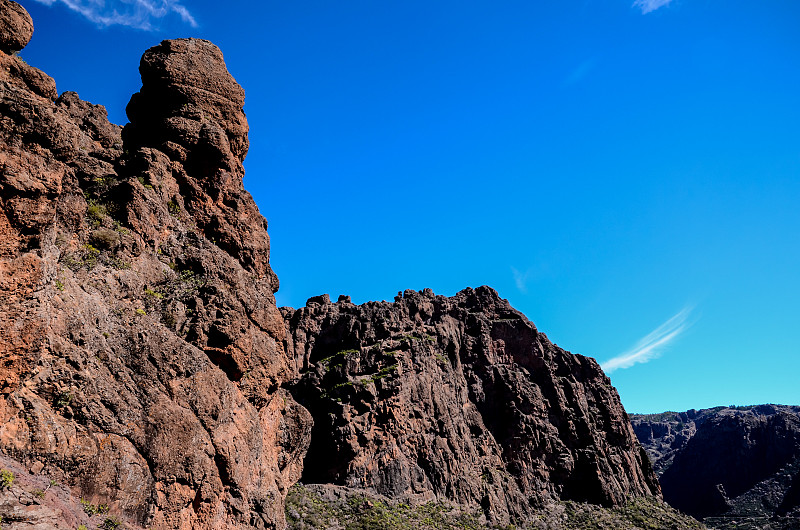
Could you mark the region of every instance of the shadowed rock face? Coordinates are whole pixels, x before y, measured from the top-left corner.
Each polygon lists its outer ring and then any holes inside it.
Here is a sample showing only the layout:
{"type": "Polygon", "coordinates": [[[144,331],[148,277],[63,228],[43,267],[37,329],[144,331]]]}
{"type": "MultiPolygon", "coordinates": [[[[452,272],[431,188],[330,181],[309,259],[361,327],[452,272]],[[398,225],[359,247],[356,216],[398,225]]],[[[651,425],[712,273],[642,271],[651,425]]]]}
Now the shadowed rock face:
{"type": "Polygon", "coordinates": [[[105,108],[82,101],[74,93],[58,94],[51,78],[6,53],[28,41],[23,8],[6,1],[0,3],[0,21],[5,22],[0,42],[0,326],[0,451],[62,483],[93,504],[109,504],[112,513],[129,522],[155,528],[283,528],[282,498],[299,474],[311,427],[310,416],[281,386],[295,375],[284,349],[284,324],[273,297],[278,281],[269,266],[269,241],[265,222],[242,184],[242,161],[247,149],[247,124],[242,108],[244,93],[227,71],[218,48],[202,40],[166,41],[145,53],[142,63],[143,88],[129,106],[131,123],[124,131],[108,122],[105,108]]]}
{"type": "Polygon", "coordinates": [[[436,499],[481,506],[492,520],[524,519],[533,507],[560,498],[610,505],[620,504],[628,496],[660,496],[658,482],[634,435],[615,390],[593,359],[571,354],[555,346],[524,317],[488,287],[463,290],[452,298],[434,295],[430,290],[402,293],[393,303],[373,302],[355,307],[346,296],[331,304],[327,296],[312,298],[301,310],[282,309],[287,325],[287,350],[303,376],[291,392],[314,415],[315,425],[302,479],[306,483],[328,483],[370,489],[386,496],[424,501],[436,499]]]}
{"type": "Polygon", "coordinates": [[[733,409],[722,407],[656,415],[632,415],[632,421],[636,432],[659,470],[665,499],[672,505],[694,516],[702,518],[710,525],[721,528],[728,524],[743,528],[762,528],[769,520],[770,528],[796,528],[800,517],[800,408],[772,404],[733,409]]]}

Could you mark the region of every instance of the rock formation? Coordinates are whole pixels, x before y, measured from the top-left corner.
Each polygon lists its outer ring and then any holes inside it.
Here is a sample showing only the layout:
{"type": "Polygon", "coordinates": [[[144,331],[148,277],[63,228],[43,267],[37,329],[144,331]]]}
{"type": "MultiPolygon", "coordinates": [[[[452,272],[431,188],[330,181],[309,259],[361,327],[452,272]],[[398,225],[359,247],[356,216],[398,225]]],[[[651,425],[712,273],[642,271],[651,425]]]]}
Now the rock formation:
{"type": "Polygon", "coordinates": [[[763,528],[797,528],[800,524],[800,407],[760,405],[751,407],[718,408],[656,415],[633,415],[632,420],[635,431],[659,471],[664,497],[671,505],[705,521],[710,527],[763,528]]]}
{"type": "Polygon", "coordinates": [[[269,266],[269,241],[265,222],[242,184],[242,160],[247,150],[247,123],[242,109],[244,93],[227,72],[220,51],[209,42],[193,40],[166,41],[145,53],[141,67],[143,86],[128,107],[131,122],[123,131],[108,122],[104,108],[81,101],[75,93],[58,94],[51,78],[7,53],[23,46],[31,36],[30,18],[16,3],[1,2],[0,67],[0,352],[0,451],[70,487],[88,502],[108,505],[111,512],[128,521],[154,528],[282,528],[284,492],[298,478],[311,427],[310,417],[281,386],[294,375],[284,349],[284,323],[273,298],[278,283],[269,266]]]}
{"type": "Polygon", "coordinates": [[[248,143],[243,90],[228,73],[221,52],[210,42],[193,39],[167,40],[145,52],[140,65],[142,87],[126,107],[130,122],[123,129],[108,122],[106,110],[69,92],[58,94],[54,80],[12,54],[26,45],[34,29],[29,16],[17,3],[0,0],[0,464],[0,517],[33,528],[92,523],[100,510],[131,528],[176,529],[285,528],[284,499],[296,480],[345,486],[344,499],[356,488],[408,502],[447,501],[496,523],[528,519],[535,510],[550,503],[558,519],[566,508],[554,501],[575,500],[619,508],[620,521],[638,517],[627,512],[631,497],[646,497],[645,509],[673,522],[681,519],[662,510],[659,486],[614,390],[594,360],[560,350],[490,288],[468,289],[451,298],[407,290],[392,303],[375,302],[356,307],[344,296],[335,304],[322,295],[296,311],[274,305],[278,281],[269,264],[270,243],[266,223],[242,183],[248,143]],[[18,483],[4,487],[2,470],[17,473],[18,483]]]}
{"type": "Polygon", "coordinates": [[[525,519],[535,507],[563,498],[610,506],[620,504],[629,496],[660,496],[659,487],[645,454],[637,443],[615,389],[593,359],[568,353],[552,344],[534,325],[489,287],[465,290],[450,298],[434,295],[430,290],[404,292],[392,302],[372,302],[356,307],[345,296],[332,304],[327,296],[313,298],[300,310],[283,309],[287,327],[287,349],[302,377],[291,392],[313,415],[315,424],[302,478],[304,483],[329,483],[372,490],[387,497],[423,500],[445,499],[462,505],[480,505],[488,517],[501,521],[525,519]]]}

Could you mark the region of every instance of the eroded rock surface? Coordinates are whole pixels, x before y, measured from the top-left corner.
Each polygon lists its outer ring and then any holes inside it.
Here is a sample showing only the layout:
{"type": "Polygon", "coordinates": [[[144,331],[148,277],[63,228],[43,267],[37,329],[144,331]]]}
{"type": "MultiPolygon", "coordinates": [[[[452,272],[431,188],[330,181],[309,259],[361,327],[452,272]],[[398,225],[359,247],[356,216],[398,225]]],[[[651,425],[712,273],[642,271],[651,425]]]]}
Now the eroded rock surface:
{"type": "Polygon", "coordinates": [[[327,483],[372,490],[378,494],[420,502],[440,500],[481,507],[491,521],[525,520],[533,507],[555,500],[585,501],[608,506],[621,504],[629,496],[660,496],[659,486],[646,455],[638,444],[615,389],[593,359],[569,353],[552,344],[537,328],[489,287],[465,290],[452,297],[436,296],[430,291],[405,291],[392,302],[372,302],[356,307],[345,296],[332,304],[327,296],[313,298],[300,310],[282,308],[287,328],[287,349],[302,377],[291,392],[313,415],[315,424],[302,478],[305,483],[327,483]]]}
{"type": "Polygon", "coordinates": [[[308,482],[357,488],[421,506],[430,501],[454,504],[494,525],[527,518],[539,507],[566,500],[624,507],[631,497],[660,498],[659,486],[636,440],[617,394],[594,360],[560,350],[490,288],[468,289],[451,298],[407,291],[394,300],[355,306],[345,296],[335,304],[320,296],[298,311],[275,308],[278,281],[269,264],[270,245],[266,223],[242,183],[248,143],[243,90],[227,71],[221,52],[210,42],[192,39],[165,41],[144,53],[141,64],[142,87],[127,107],[130,122],[123,129],[108,122],[106,111],[71,92],[58,93],[51,77],[11,55],[31,38],[30,18],[16,3],[0,0],[0,405],[0,464],[17,470],[20,481],[0,493],[2,522],[73,528],[87,520],[76,505],[102,507],[130,528],[179,529],[285,528],[284,497],[300,475],[308,482]]]}
{"type": "Polygon", "coordinates": [[[29,42],[33,33],[33,22],[30,16],[24,8],[15,2],[8,0],[0,0],[0,51],[9,54],[22,50],[29,42]]]}
{"type": "Polygon", "coordinates": [[[800,407],[773,405],[759,405],[750,407],[727,407],[652,415],[631,415],[634,429],[659,472],[665,500],[677,508],[699,518],[714,528],[800,528],[800,407]]]}
{"type": "Polygon", "coordinates": [[[7,53],[30,38],[18,5],[4,0],[0,5],[3,33],[0,37],[0,319],[0,450],[26,466],[41,462],[42,472],[92,504],[106,504],[120,519],[152,528],[283,528],[283,499],[289,486],[297,479],[311,429],[310,416],[281,386],[294,376],[293,362],[284,351],[284,324],[273,297],[278,281],[269,266],[269,241],[265,222],[242,184],[242,161],[247,149],[247,123],[242,109],[244,93],[226,70],[220,51],[209,42],[192,40],[166,41],[145,53],[141,67],[143,86],[128,108],[131,122],[124,131],[108,122],[105,108],[82,101],[74,93],[57,94],[53,79],[7,53]]]}

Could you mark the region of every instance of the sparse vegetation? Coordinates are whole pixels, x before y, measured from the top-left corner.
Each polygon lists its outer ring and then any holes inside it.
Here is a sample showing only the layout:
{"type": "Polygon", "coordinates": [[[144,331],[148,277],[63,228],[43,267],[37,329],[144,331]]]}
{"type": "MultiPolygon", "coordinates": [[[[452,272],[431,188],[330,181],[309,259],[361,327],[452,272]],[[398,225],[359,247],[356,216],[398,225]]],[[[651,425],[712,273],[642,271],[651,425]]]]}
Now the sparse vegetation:
{"type": "Polygon", "coordinates": [[[88,203],[86,216],[98,226],[108,214],[107,207],[101,203],[99,203],[93,199],[89,199],[88,203]]]}
{"type": "Polygon", "coordinates": [[[55,408],[62,408],[66,407],[70,405],[73,399],[72,393],[68,392],[63,392],[59,394],[55,402],[55,408]]]}
{"type": "Polygon", "coordinates": [[[114,230],[106,228],[100,228],[92,232],[90,239],[93,245],[101,249],[110,250],[115,248],[119,244],[120,238],[120,234],[114,230]]]}
{"type": "Polygon", "coordinates": [[[474,530],[481,529],[504,530],[564,529],[577,530],[617,529],[622,530],[684,530],[705,528],[699,523],[654,498],[633,498],[623,505],[615,508],[606,508],[596,505],[567,501],[551,504],[532,516],[529,521],[513,521],[507,524],[493,524],[487,521],[479,510],[461,508],[447,503],[432,502],[415,506],[382,498],[369,497],[358,491],[338,491],[333,500],[325,501],[317,488],[296,484],[289,491],[286,499],[285,510],[288,528],[292,530],[319,530],[335,527],[351,530],[383,529],[388,530],[474,530]]]}
{"type": "Polygon", "coordinates": [[[145,310],[141,308],[137,308],[135,311],[136,314],[142,316],[143,316],[147,314],[145,310]]]}
{"type": "Polygon", "coordinates": [[[55,285],[58,290],[63,292],[65,288],[64,284],[58,279],[55,280],[55,285]]]}
{"type": "Polygon", "coordinates": [[[118,517],[114,516],[106,517],[99,527],[99,529],[104,530],[113,530],[117,528],[121,525],[121,521],[118,517]]]}
{"type": "Polygon", "coordinates": [[[13,485],[14,479],[14,473],[9,470],[3,469],[0,472],[0,489],[9,489],[13,485]]]}
{"type": "Polygon", "coordinates": [[[181,211],[180,205],[173,199],[171,199],[167,204],[168,210],[171,216],[178,217],[181,211]]]}
{"type": "Polygon", "coordinates": [[[106,514],[109,510],[108,505],[102,504],[97,505],[90,502],[84,499],[81,499],[80,502],[83,507],[85,513],[90,516],[93,516],[101,514],[106,514]]]}

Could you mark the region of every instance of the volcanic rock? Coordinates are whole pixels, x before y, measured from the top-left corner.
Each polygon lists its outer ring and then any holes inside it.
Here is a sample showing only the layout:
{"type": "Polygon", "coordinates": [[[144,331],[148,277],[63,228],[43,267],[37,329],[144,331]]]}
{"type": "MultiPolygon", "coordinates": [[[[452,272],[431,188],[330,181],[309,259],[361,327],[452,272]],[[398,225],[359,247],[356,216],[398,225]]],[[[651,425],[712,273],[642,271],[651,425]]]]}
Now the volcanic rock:
{"type": "MultiPolygon", "coordinates": [[[[310,416],[281,386],[295,375],[284,349],[284,324],[273,297],[278,283],[269,266],[269,241],[264,220],[242,184],[247,125],[242,109],[243,92],[226,70],[219,49],[204,41],[166,41],[146,53],[142,63],[143,88],[130,105],[132,123],[123,143],[120,127],[108,123],[105,109],[67,92],[58,97],[51,79],[16,58],[0,53],[0,353],[0,450],[28,469],[37,461],[43,476],[50,477],[93,505],[108,505],[111,514],[131,524],[157,528],[283,528],[282,499],[299,474],[311,427],[310,416]],[[165,105],[179,96],[188,116],[173,116],[165,105]]],[[[2,2],[2,20],[23,20],[13,2],[2,2]]],[[[16,42],[26,42],[30,36],[17,32],[16,42]]]]}
{"type": "Polygon", "coordinates": [[[17,3],[10,0],[0,0],[0,51],[7,54],[13,53],[21,50],[27,45],[31,38],[33,33],[33,22],[30,16],[24,8],[17,3]]]}
{"type": "Polygon", "coordinates": [[[341,296],[336,304],[326,296],[311,298],[303,309],[281,308],[286,321],[287,349],[302,377],[291,392],[314,416],[314,428],[302,475],[303,483],[327,483],[371,490],[377,494],[419,502],[445,500],[468,506],[481,506],[487,517],[495,521],[524,520],[534,507],[556,500],[576,500],[609,506],[621,504],[630,496],[660,496],[659,485],[643,450],[639,446],[615,389],[593,359],[569,353],[552,344],[537,328],[489,287],[463,290],[453,297],[436,296],[430,290],[403,292],[392,302],[371,302],[357,307],[341,296]]]}
{"type": "Polygon", "coordinates": [[[798,528],[800,522],[800,407],[773,405],[761,405],[749,407],[718,408],[653,415],[631,415],[634,429],[658,470],[665,500],[675,507],[698,518],[713,528],[798,528]]]}
{"type": "Polygon", "coordinates": [[[584,501],[626,510],[633,497],[648,497],[645,508],[661,514],[659,486],[612,385],[594,360],[559,349],[490,288],[468,289],[451,298],[407,290],[394,301],[353,305],[349,297],[315,297],[299,310],[276,308],[278,281],[269,264],[270,243],[266,223],[242,183],[248,143],[243,91],[230,74],[216,45],[196,39],[167,40],[145,52],[140,65],[143,86],[126,107],[130,122],[123,129],[108,122],[106,110],[66,91],[59,96],[52,78],[7,53],[30,40],[29,17],[16,3],[0,0],[0,20],[4,21],[0,65],[0,463],[16,471],[18,484],[0,491],[0,518],[43,528],[100,522],[80,516],[102,512],[134,529],[285,529],[284,498],[301,474],[306,482],[351,487],[417,503],[445,500],[494,522],[524,520],[537,508],[559,500],[584,501]]]}

